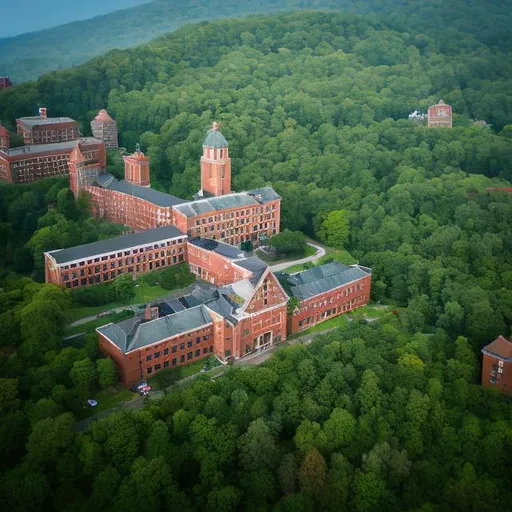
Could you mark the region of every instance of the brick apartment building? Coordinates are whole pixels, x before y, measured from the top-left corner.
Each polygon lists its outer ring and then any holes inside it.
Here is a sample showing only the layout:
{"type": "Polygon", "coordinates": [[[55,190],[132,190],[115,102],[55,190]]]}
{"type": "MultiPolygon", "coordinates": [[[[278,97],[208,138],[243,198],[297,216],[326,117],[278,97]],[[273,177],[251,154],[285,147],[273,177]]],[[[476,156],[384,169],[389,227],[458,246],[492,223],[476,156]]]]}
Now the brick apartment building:
{"type": "Polygon", "coordinates": [[[108,113],[105,109],[101,109],[96,116],[91,122],[91,128],[93,137],[103,141],[108,149],[118,147],[118,131],[116,122],[108,113]]]}
{"type": "Polygon", "coordinates": [[[151,271],[175,265],[186,261],[186,236],[173,226],[166,226],[145,231],[64,249],[55,250],[44,253],[45,263],[45,281],[70,288],[91,285],[111,281],[121,274],[129,274],[135,276],[151,271]]]}
{"type": "Polygon", "coordinates": [[[482,349],[483,358],[482,365],[482,387],[497,389],[503,392],[512,393],[512,343],[502,336],[500,336],[482,349]]]}
{"type": "Polygon", "coordinates": [[[367,304],[370,299],[371,281],[371,269],[357,265],[348,266],[333,260],[333,262],[291,275],[280,274],[280,280],[291,297],[298,299],[299,305],[290,317],[288,330],[294,333],[309,328],[323,321],[337,316],[367,304]]]}
{"type": "MultiPolygon", "coordinates": [[[[149,312],[116,324],[109,324],[98,328],[100,350],[114,360],[118,366],[123,384],[129,386],[163,369],[186,364],[213,354],[223,362],[232,357],[238,358],[255,351],[267,348],[286,339],[286,313],[288,297],[277,279],[266,264],[256,258],[247,258],[251,262],[245,265],[253,269],[235,276],[238,280],[223,286],[211,286],[205,291],[203,287],[200,294],[186,294],[165,304],[168,313],[160,317],[160,308],[148,306],[149,312]]],[[[243,258],[237,251],[235,263],[230,256],[224,256],[225,264],[243,267],[243,258]]],[[[217,246],[202,250],[218,255],[227,249],[217,246]]],[[[220,276],[215,276],[216,281],[221,282],[220,276]]],[[[217,268],[223,272],[224,264],[217,268]]],[[[194,246],[201,248],[201,243],[194,246]]]]}
{"type": "Polygon", "coordinates": [[[22,138],[25,145],[44,144],[49,144],[77,140],[79,137],[78,125],[76,121],[68,117],[48,118],[46,115],[46,108],[40,108],[40,116],[16,118],[17,130],[18,135],[22,138]]]}
{"type": "Polygon", "coordinates": [[[440,100],[438,104],[429,107],[428,112],[428,127],[452,127],[452,106],[445,104],[443,100],[440,100]]]}
{"type": "Polygon", "coordinates": [[[149,158],[137,148],[132,155],[125,156],[125,180],[119,180],[109,174],[100,173],[80,178],[73,177],[73,173],[80,173],[74,161],[70,161],[70,186],[76,197],[82,189],[90,193],[93,209],[96,215],[112,222],[125,224],[138,231],[164,225],[173,225],[193,237],[204,237],[217,239],[233,245],[250,242],[254,245],[259,245],[261,241],[280,232],[280,196],[270,187],[235,193],[231,193],[231,168],[226,139],[218,130],[218,124],[214,123],[203,144],[203,155],[201,159],[201,188],[195,200],[190,201],[157,191],[150,188],[150,177],[149,158]]]}
{"type": "Polygon", "coordinates": [[[95,163],[102,171],[106,165],[106,156],[103,142],[93,138],[81,138],[81,139],[49,144],[33,144],[10,149],[0,149],[0,180],[6,181],[10,183],[28,183],[49,177],[69,175],[69,162],[71,154],[75,148],[79,147],[81,153],[87,161],[95,163]]]}

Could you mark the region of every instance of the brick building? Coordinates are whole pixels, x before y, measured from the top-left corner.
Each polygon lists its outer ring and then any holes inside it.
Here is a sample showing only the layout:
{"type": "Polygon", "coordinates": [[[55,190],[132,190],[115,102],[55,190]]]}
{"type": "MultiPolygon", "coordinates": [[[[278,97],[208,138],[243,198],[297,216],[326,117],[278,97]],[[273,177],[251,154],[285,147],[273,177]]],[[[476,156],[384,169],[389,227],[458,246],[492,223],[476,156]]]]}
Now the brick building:
{"type": "Polygon", "coordinates": [[[96,284],[113,280],[120,274],[127,274],[136,275],[186,262],[186,236],[173,226],[152,229],[70,248],[50,251],[44,253],[45,263],[45,281],[70,288],[96,284]]]}
{"type": "Polygon", "coordinates": [[[9,77],[7,77],[3,76],[5,77],[0,77],[0,90],[3,89],[7,88],[12,86],[12,83],[9,77]]]}
{"type": "Polygon", "coordinates": [[[512,343],[502,336],[500,336],[482,349],[483,358],[482,365],[482,387],[498,389],[502,392],[512,393],[512,343]]]}
{"type": "Polygon", "coordinates": [[[114,360],[118,366],[123,384],[129,386],[163,369],[189,363],[212,354],[224,362],[233,357],[238,358],[255,351],[267,348],[286,339],[286,313],[288,297],[277,279],[266,264],[256,258],[246,258],[238,252],[224,256],[228,250],[220,244],[205,250],[199,242],[193,246],[211,255],[219,256],[218,267],[210,266],[216,281],[221,282],[225,264],[239,267],[243,271],[235,277],[236,281],[222,286],[198,287],[200,290],[166,302],[166,314],[161,315],[162,308],[149,305],[140,316],[115,324],[110,324],[98,328],[100,350],[114,360]],[[242,267],[245,258],[247,268],[242,267]]]}
{"type": "Polygon", "coordinates": [[[79,147],[81,153],[89,162],[95,162],[102,172],[106,165],[106,157],[104,143],[94,138],[80,138],[82,139],[50,144],[43,144],[29,145],[0,151],[0,180],[12,183],[28,183],[49,177],[68,175],[69,171],[69,162],[71,154],[75,148],[79,147]]]}
{"type": "Polygon", "coordinates": [[[164,225],[173,225],[190,236],[212,238],[234,245],[250,242],[256,245],[280,231],[280,196],[270,187],[235,193],[231,192],[231,173],[227,142],[218,129],[218,124],[214,123],[203,144],[203,155],[201,159],[201,188],[195,200],[190,201],[150,189],[150,177],[149,158],[138,149],[131,155],[123,157],[125,161],[125,180],[118,180],[110,174],[86,177],[69,182],[76,197],[82,189],[90,193],[93,209],[96,215],[112,222],[126,224],[136,231],[164,225]]]}
{"type": "Polygon", "coordinates": [[[91,128],[93,136],[94,137],[104,142],[107,149],[118,147],[118,133],[116,121],[109,115],[105,109],[101,109],[96,116],[91,122],[91,128]]]}
{"type": "Polygon", "coordinates": [[[68,117],[50,118],[46,117],[46,108],[40,108],[40,116],[20,118],[16,120],[18,134],[23,140],[25,145],[42,144],[48,144],[78,140],[79,136],[78,125],[76,121],[68,117]]]}
{"type": "Polygon", "coordinates": [[[445,104],[443,100],[440,100],[438,104],[429,107],[428,112],[428,127],[452,127],[452,106],[445,104]]]}
{"type": "Polygon", "coordinates": [[[313,326],[320,322],[347,312],[367,304],[370,299],[371,279],[371,269],[357,265],[347,266],[336,261],[323,265],[291,275],[280,274],[280,279],[289,295],[296,298],[299,304],[289,319],[288,331],[294,333],[313,326]]]}
{"type": "Polygon", "coordinates": [[[10,145],[10,134],[8,130],[2,125],[0,123],[0,150],[1,150],[5,151],[9,149],[10,145]]]}

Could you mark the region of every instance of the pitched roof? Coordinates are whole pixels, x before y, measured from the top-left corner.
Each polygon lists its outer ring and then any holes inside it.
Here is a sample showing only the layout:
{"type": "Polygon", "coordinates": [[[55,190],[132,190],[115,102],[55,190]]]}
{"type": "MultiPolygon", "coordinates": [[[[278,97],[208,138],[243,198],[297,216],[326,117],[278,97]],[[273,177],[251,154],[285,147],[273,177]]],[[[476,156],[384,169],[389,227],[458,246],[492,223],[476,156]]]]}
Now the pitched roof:
{"type": "Polygon", "coordinates": [[[271,187],[266,187],[249,191],[230,194],[191,201],[184,204],[177,205],[175,209],[183,214],[188,218],[213,211],[228,209],[237,207],[252,206],[260,204],[264,204],[270,201],[281,198],[271,187]]]}
{"type": "Polygon", "coordinates": [[[231,259],[235,259],[246,258],[245,252],[236,248],[235,246],[224,243],[213,239],[204,238],[196,237],[198,238],[189,239],[189,243],[202,249],[210,251],[231,259]]]}
{"type": "Polygon", "coordinates": [[[185,237],[186,235],[173,226],[164,226],[139,232],[82,245],[64,249],[53,250],[46,253],[52,256],[58,264],[67,263],[101,254],[123,250],[141,245],[153,243],[178,237],[185,237]]]}
{"type": "Polygon", "coordinates": [[[498,338],[483,348],[482,352],[490,355],[494,355],[499,357],[503,359],[512,359],[512,342],[508,341],[507,339],[500,335],[498,338]]]}
{"type": "Polygon", "coordinates": [[[332,290],[361,278],[371,275],[371,270],[357,265],[349,266],[344,265],[338,262],[334,262],[314,268],[287,277],[290,292],[300,300],[305,300],[332,290]]]}
{"type": "Polygon", "coordinates": [[[188,201],[169,194],[158,191],[149,187],[142,187],[131,183],[125,180],[118,180],[109,174],[105,174],[97,181],[97,185],[107,189],[116,191],[121,193],[138,197],[158,206],[163,207],[169,207],[181,204],[188,203],[188,201]]]}
{"type": "Polygon", "coordinates": [[[194,330],[212,323],[212,319],[207,309],[203,304],[195,307],[181,311],[150,321],[142,323],[133,322],[133,319],[127,319],[132,322],[125,325],[121,322],[117,324],[109,324],[98,328],[97,331],[105,336],[113,343],[120,348],[123,353],[127,353],[133,350],[149,346],[188,331],[194,330]]]}
{"type": "Polygon", "coordinates": [[[252,272],[260,272],[264,270],[268,266],[265,262],[260,259],[256,257],[250,257],[235,262],[235,264],[243,268],[252,272]]]}
{"type": "Polygon", "coordinates": [[[105,109],[101,109],[98,113],[94,119],[94,120],[102,122],[111,122],[115,123],[115,122],[105,109]]]}

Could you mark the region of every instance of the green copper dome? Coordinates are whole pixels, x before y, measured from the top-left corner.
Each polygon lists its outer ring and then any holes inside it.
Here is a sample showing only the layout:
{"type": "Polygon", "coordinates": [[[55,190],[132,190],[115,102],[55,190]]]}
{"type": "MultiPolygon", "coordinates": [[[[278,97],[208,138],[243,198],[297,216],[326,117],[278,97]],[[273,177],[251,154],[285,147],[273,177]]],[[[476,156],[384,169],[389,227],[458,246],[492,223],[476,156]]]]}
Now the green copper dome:
{"type": "Polygon", "coordinates": [[[228,143],[225,138],[219,130],[218,132],[218,124],[214,123],[213,127],[208,133],[202,145],[205,147],[222,148],[228,148],[228,143]]]}

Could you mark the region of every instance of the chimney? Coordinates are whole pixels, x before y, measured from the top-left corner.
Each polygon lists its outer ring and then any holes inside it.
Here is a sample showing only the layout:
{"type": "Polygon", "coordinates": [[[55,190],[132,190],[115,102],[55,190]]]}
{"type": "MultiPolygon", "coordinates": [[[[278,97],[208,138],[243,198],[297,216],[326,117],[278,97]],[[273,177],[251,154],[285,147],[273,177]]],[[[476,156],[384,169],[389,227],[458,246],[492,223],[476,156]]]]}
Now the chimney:
{"type": "Polygon", "coordinates": [[[47,118],[47,109],[46,107],[42,107],[40,108],[39,109],[39,116],[42,118],[47,118]]]}
{"type": "Polygon", "coordinates": [[[149,302],[146,306],[144,314],[144,320],[146,321],[153,320],[159,318],[159,310],[158,305],[153,305],[149,302]]]}

